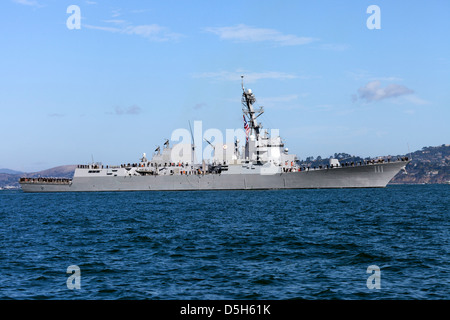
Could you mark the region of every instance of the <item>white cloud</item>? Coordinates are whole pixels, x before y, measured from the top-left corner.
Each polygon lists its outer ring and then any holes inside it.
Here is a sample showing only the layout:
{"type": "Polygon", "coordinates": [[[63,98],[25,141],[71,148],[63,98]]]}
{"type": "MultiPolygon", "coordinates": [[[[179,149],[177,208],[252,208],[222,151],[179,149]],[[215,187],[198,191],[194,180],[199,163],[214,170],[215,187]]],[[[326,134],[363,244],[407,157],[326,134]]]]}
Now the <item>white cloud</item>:
{"type": "Polygon", "coordinates": [[[409,95],[404,97],[405,100],[410,103],[417,105],[428,105],[432,103],[428,101],[421,98],[414,94],[413,95],[409,95]]]}
{"type": "Polygon", "coordinates": [[[238,81],[241,79],[241,75],[244,75],[244,81],[247,83],[251,83],[263,79],[273,79],[280,80],[293,79],[298,77],[296,75],[282,72],[268,71],[270,72],[247,72],[242,70],[238,70],[233,72],[226,71],[214,72],[207,72],[195,74],[192,76],[195,78],[208,78],[216,80],[227,81],[238,81]]]}
{"type": "Polygon", "coordinates": [[[103,22],[115,24],[123,24],[127,22],[125,20],[115,19],[110,19],[108,20],[102,20],[103,22]]]}
{"type": "Polygon", "coordinates": [[[310,43],[318,39],[316,39],[309,37],[301,37],[290,34],[285,34],[273,29],[251,27],[243,24],[229,27],[210,27],[205,29],[205,31],[216,34],[223,40],[230,40],[240,42],[271,42],[283,46],[302,45],[310,43]]]}
{"type": "Polygon", "coordinates": [[[33,0],[14,0],[12,1],[18,4],[30,6],[40,7],[41,6],[37,1],[33,0]]]}
{"type": "Polygon", "coordinates": [[[368,80],[371,81],[385,81],[390,82],[397,81],[395,82],[402,81],[403,81],[403,79],[399,77],[393,76],[389,76],[387,77],[373,77],[368,80]]]}
{"type": "Polygon", "coordinates": [[[340,52],[341,51],[346,51],[349,47],[348,45],[344,44],[335,44],[329,43],[327,44],[322,44],[320,47],[325,50],[340,52]]]}
{"type": "Polygon", "coordinates": [[[121,33],[138,35],[153,41],[161,41],[176,40],[183,36],[180,34],[171,32],[168,28],[160,26],[156,24],[149,25],[127,26],[121,33]]]}
{"type": "Polygon", "coordinates": [[[402,85],[396,84],[390,84],[383,88],[381,86],[381,82],[377,80],[369,82],[364,86],[358,89],[358,97],[368,102],[377,101],[385,99],[392,98],[414,93],[414,91],[402,85]]]}
{"type": "Polygon", "coordinates": [[[107,114],[124,115],[124,114],[131,115],[141,114],[142,110],[139,106],[135,105],[133,105],[131,106],[126,108],[122,108],[118,106],[117,105],[114,109],[114,113],[112,112],[107,112],[107,114]]]}
{"type": "Polygon", "coordinates": [[[82,27],[85,28],[91,29],[104,31],[111,32],[121,32],[122,30],[122,29],[115,27],[110,27],[96,26],[87,24],[83,24],[82,27]]]}
{"type": "Polygon", "coordinates": [[[111,11],[113,12],[112,13],[111,17],[114,18],[115,18],[121,15],[121,9],[115,9],[111,11]]]}
{"type": "Polygon", "coordinates": [[[167,28],[156,24],[146,25],[138,25],[136,26],[130,25],[124,20],[114,19],[109,20],[105,20],[103,21],[115,25],[114,27],[102,26],[97,26],[86,24],[82,26],[87,28],[115,33],[118,33],[132,35],[137,35],[145,38],[152,41],[170,41],[177,40],[184,35],[172,32],[167,28]]]}

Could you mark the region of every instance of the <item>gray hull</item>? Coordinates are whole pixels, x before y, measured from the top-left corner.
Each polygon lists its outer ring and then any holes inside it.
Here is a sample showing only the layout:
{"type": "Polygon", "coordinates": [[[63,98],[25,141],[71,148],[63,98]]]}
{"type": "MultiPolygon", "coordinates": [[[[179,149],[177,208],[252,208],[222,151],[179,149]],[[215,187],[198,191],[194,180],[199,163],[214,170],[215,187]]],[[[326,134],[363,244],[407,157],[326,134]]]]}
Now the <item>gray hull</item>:
{"type": "Polygon", "coordinates": [[[219,174],[197,175],[173,175],[119,176],[87,177],[76,177],[68,184],[60,184],[28,182],[20,182],[23,192],[83,192],[106,191],[166,191],[189,190],[244,190],[267,189],[293,189],[316,188],[356,188],[385,187],[388,183],[408,162],[396,162],[375,164],[371,165],[293,172],[279,173],[271,175],[253,174],[219,174]]]}

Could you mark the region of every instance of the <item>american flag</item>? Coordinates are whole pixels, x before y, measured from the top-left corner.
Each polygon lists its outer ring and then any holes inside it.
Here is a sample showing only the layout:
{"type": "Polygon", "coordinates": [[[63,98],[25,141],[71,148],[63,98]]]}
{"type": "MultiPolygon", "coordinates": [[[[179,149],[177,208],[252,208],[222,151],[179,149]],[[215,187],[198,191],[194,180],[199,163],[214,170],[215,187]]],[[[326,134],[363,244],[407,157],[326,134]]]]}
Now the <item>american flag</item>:
{"type": "Polygon", "coordinates": [[[246,139],[248,142],[248,137],[250,130],[250,128],[246,120],[244,115],[243,114],[244,123],[244,127],[246,134],[246,139]]]}

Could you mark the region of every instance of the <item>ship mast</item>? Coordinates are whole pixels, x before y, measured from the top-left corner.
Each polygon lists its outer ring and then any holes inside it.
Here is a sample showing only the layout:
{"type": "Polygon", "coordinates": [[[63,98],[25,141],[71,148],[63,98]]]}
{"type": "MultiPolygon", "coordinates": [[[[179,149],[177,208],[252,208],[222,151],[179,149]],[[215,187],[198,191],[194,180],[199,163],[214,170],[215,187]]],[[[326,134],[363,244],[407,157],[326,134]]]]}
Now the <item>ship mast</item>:
{"type": "MultiPolygon", "coordinates": [[[[256,138],[256,147],[259,148],[260,136],[260,129],[262,128],[262,124],[258,124],[257,119],[264,112],[262,106],[254,108],[253,104],[257,101],[254,95],[250,89],[245,90],[244,86],[243,81],[244,76],[241,74],[241,84],[243,92],[242,100],[243,108],[243,113],[248,116],[249,122],[249,126],[251,130],[250,133],[252,134],[254,130],[256,138]]],[[[259,151],[257,151],[257,163],[260,163],[259,151]]]]}
{"type": "Polygon", "coordinates": [[[257,142],[259,140],[260,130],[262,127],[262,125],[258,123],[256,119],[264,112],[262,107],[256,108],[252,105],[256,102],[256,98],[250,89],[245,90],[243,82],[243,76],[241,76],[241,84],[243,92],[242,103],[244,107],[242,112],[248,116],[251,130],[255,132],[257,142]]]}
{"type": "Polygon", "coordinates": [[[192,130],[191,125],[189,120],[189,125],[191,136],[191,173],[193,170],[194,166],[194,162],[195,146],[194,136],[192,130]]]}

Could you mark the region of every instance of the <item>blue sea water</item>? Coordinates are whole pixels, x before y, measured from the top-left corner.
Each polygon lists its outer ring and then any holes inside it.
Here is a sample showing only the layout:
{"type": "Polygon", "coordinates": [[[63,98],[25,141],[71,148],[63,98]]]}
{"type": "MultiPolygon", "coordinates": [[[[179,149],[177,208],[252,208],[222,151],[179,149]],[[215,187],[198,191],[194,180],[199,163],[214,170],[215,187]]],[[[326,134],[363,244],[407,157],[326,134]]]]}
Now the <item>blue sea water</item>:
{"type": "Polygon", "coordinates": [[[377,189],[231,191],[153,192],[25,194],[21,191],[0,191],[0,299],[252,299],[450,299],[450,185],[403,185],[377,189]],[[74,265],[80,268],[79,289],[69,289],[67,268],[74,265]],[[379,267],[379,277],[370,283],[379,283],[380,288],[369,289],[367,282],[374,273],[366,270],[373,265],[379,267]]]}

